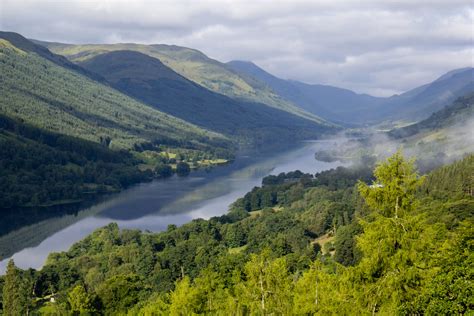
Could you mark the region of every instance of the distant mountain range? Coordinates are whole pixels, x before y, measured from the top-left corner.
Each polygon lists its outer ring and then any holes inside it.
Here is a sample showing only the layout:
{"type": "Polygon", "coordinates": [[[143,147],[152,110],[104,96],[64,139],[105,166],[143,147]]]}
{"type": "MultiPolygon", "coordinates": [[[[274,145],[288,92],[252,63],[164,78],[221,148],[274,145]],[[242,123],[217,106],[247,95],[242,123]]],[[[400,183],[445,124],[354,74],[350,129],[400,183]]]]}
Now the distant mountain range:
{"type": "Polygon", "coordinates": [[[274,130],[276,134],[280,134],[277,129],[318,129],[319,123],[274,107],[270,107],[264,104],[235,99],[209,90],[177,73],[165,65],[158,59],[136,51],[111,51],[91,58],[78,63],[82,67],[105,78],[112,87],[162,111],[202,127],[229,135],[238,135],[242,133],[247,133],[261,129],[274,130]]]}
{"type": "Polygon", "coordinates": [[[386,98],[376,97],[364,94],[358,94],[350,90],[324,85],[312,85],[296,81],[279,79],[250,62],[238,61],[233,61],[226,64],[237,72],[253,77],[265,83],[281,96],[308,111],[331,121],[349,124],[364,124],[380,122],[386,120],[401,120],[416,121],[427,117],[434,112],[461,96],[474,91],[474,68],[466,68],[450,71],[431,83],[416,88],[402,94],[386,98]]]}
{"type": "MultiPolygon", "coordinates": [[[[413,122],[423,119],[459,97],[474,90],[474,68],[466,68],[450,71],[434,81],[401,94],[385,98],[356,93],[350,90],[327,85],[309,84],[297,81],[281,79],[265,71],[251,62],[239,61],[232,61],[225,64],[208,57],[201,52],[193,49],[171,45],[113,44],[76,45],[35,41],[56,53],[65,56],[71,61],[84,66],[90,71],[95,72],[91,67],[87,67],[89,61],[108,52],[129,50],[139,52],[159,60],[176,73],[210,91],[224,95],[234,100],[267,105],[325,125],[324,119],[341,125],[361,125],[378,123],[384,121],[404,121],[413,122]]],[[[93,65],[98,70],[98,62],[93,65]]]]}
{"type": "Polygon", "coordinates": [[[210,58],[201,52],[194,49],[172,45],[148,45],[128,43],[118,44],[101,44],[77,45],[36,41],[35,42],[44,46],[53,52],[64,56],[74,63],[83,63],[92,58],[105,53],[115,51],[136,51],[159,60],[175,72],[209,90],[237,100],[242,100],[248,102],[264,104],[314,121],[318,123],[324,123],[324,121],[315,115],[308,112],[277,94],[264,83],[244,74],[237,73],[225,64],[210,58]]]}

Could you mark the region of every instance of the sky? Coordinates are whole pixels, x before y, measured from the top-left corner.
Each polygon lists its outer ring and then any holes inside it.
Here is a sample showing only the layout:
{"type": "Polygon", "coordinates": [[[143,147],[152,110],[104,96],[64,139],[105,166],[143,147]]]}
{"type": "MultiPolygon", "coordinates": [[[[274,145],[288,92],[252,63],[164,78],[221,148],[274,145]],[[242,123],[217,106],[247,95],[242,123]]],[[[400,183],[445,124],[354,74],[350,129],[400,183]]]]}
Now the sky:
{"type": "Polygon", "coordinates": [[[129,42],[152,44],[172,44],[194,48],[220,61],[241,60],[252,61],[264,69],[281,78],[319,84],[328,84],[378,96],[387,96],[405,91],[433,80],[450,70],[474,65],[474,7],[472,1],[456,0],[369,0],[349,1],[327,0],[219,0],[96,0],[92,1],[66,0],[61,1],[43,0],[0,0],[0,30],[17,32],[29,38],[70,43],[106,43],[129,42]]]}

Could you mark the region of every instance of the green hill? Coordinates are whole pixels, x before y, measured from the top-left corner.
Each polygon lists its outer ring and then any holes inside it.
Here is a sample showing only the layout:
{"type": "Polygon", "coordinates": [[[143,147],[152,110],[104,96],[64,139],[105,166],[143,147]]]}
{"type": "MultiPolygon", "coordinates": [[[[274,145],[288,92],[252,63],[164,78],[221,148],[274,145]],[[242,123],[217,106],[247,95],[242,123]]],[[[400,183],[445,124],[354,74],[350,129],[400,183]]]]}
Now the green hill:
{"type": "Polygon", "coordinates": [[[388,135],[396,141],[401,142],[406,150],[414,155],[420,156],[420,161],[425,161],[425,165],[429,168],[434,166],[438,166],[444,162],[448,162],[463,156],[467,153],[474,153],[474,140],[473,136],[474,124],[474,95],[472,93],[458,99],[444,108],[432,114],[429,118],[412,125],[390,131],[388,135]]]}
{"type": "Polygon", "coordinates": [[[448,129],[462,126],[470,120],[474,120],[474,94],[470,94],[459,98],[453,103],[434,113],[426,119],[408,126],[396,129],[390,132],[390,135],[397,137],[409,137],[419,133],[428,132],[433,132],[437,130],[448,129]]]}
{"type": "MultiPolygon", "coordinates": [[[[10,210],[25,206],[29,207],[48,206],[76,203],[100,193],[116,192],[131,185],[139,182],[151,180],[153,176],[152,171],[141,171],[138,167],[139,160],[127,151],[113,151],[100,144],[78,138],[50,132],[9,118],[0,113],[0,213],[4,219],[15,219],[10,210]]],[[[1,223],[7,226],[14,226],[16,221],[1,223]]]]}
{"type": "Polygon", "coordinates": [[[262,132],[269,136],[264,139],[271,141],[277,136],[286,137],[286,134],[291,134],[293,139],[305,137],[313,131],[314,137],[318,137],[320,133],[329,129],[329,127],[287,112],[261,104],[239,101],[211,91],[185,78],[166,66],[157,59],[135,51],[114,51],[95,56],[79,64],[91,72],[96,73],[105,78],[112,87],[162,111],[208,129],[220,132],[233,137],[253,134],[255,139],[263,136],[262,132]]]}
{"type": "Polygon", "coordinates": [[[313,114],[307,112],[276,94],[270,87],[250,77],[237,73],[225,64],[208,57],[201,52],[194,49],[172,45],[146,45],[129,43],[117,44],[99,44],[77,45],[37,41],[35,42],[45,46],[53,52],[64,56],[74,62],[84,62],[89,59],[101,54],[112,51],[123,50],[128,50],[137,51],[158,59],[165,65],[186,78],[212,91],[237,99],[241,99],[256,103],[262,103],[297,115],[314,121],[320,123],[325,123],[322,119],[313,114]]]}
{"type": "MultiPolygon", "coordinates": [[[[115,192],[135,183],[148,180],[155,176],[162,176],[161,169],[152,174],[154,166],[175,163],[160,152],[171,152],[179,155],[181,160],[230,158],[235,147],[228,138],[220,134],[203,129],[179,119],[158,111],[84,75],[87,70],[75,71],[76,64],[72,68],[56,63],[54,54],[44,59],[42,51],[24,50],[0,37],[0,152],[0,210],[23,206],[41,206],[77,202],[99,193],[115,192]]],[[[15,37],[17,45],[24,48],[36,47],[23,38],[15,37]]]]}
{"type": "Polygon", "coordinates": [[[43,46],[37,44],[31,41],[26,39],[18,33],[0,31],[0,39],[6,40],[15,47],[23,51],[28,52],[35,53],[41,57],[46,59],[59,66],[69,69],[103,83],[104,79],[96,74],[89,72],[85,69],[76,65],[63,56],[59,55],[53,53],[43,46]]]}
{"type": "Polygon", "coordinates": [[[99,143],[107,139],[108,147],[112,149],[131,149],[138,145],[149,143],[200,149],[210,148],[214,146],[228,146],[229,141],[221,135],[201,129],[184,121],[165,114],[149,107],[108,87],[43,58],[32,52],[26,52],[14,46],[6,40],[0,42],[0,67],[2,84],[0,88],[2,96],[0,100],[0,113],[19,119],[29,124],[51,131],[99,143]]]}

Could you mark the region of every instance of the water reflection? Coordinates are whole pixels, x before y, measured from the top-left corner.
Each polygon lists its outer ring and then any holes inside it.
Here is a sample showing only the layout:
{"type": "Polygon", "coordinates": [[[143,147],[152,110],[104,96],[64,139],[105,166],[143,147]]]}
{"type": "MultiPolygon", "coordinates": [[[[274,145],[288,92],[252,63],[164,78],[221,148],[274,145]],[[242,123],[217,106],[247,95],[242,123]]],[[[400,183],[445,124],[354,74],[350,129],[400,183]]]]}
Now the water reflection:
{"type": "MultiPolygon", "coordinates": [[[[40,268],[49,253],[66,250],[75,242],[83,238],[96,229],[114,221],[122,228],[158,231],[165,230],[169,224],[181,225],[195,218],[207,218],[224,214],[227,210],[229,205],[254,187],[260,185],[263,176],[299,169],[303,172],[313,173],[341,165],[337,162],[329,163],[314,160],[314,152],[323,147],[332,146],[334,142],[316,141],[302,144],[299,148],[278,154],[259,157],[241,156],[233,164],[213,169],[209,172],[199,171],[186,178],[174,177],[164,181],[156,181],[139,185],[76,213],[48,219],[10,232],[0,238],[0,254],[5,258],[13,256],[16,264],[22,268],[40,268]]],[[[8,258],[0,262],[0,273],[4,272],[8,258]]]]}

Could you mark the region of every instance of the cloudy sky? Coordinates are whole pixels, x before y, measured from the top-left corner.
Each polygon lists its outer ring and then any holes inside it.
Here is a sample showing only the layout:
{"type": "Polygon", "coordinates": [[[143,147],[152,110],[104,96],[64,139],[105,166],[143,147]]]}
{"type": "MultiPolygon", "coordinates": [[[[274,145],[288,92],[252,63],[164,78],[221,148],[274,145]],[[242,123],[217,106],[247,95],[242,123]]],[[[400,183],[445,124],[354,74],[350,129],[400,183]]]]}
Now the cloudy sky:
{"type": "Polygon", "coordinates": [[[370,94],[384,96],[404,91],[435,79],[444,72],[461,67],[473,66],[474,8],[470,1],[456,0],[370,0],[348,1],[326,0],[241,0],[98,0],[90,1],[68,0],[59,1],[43,0],[0,0],[0,29],[18,32],[29,38],[72,43],[105,43],[128,42],[175,44],[195,48],[220,61],[238,60],[250,60],[279,77],[314,83],[330,84],[370,94]]]}

